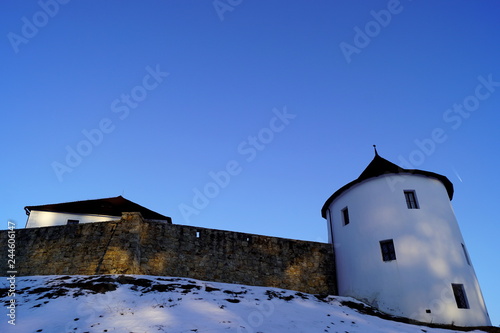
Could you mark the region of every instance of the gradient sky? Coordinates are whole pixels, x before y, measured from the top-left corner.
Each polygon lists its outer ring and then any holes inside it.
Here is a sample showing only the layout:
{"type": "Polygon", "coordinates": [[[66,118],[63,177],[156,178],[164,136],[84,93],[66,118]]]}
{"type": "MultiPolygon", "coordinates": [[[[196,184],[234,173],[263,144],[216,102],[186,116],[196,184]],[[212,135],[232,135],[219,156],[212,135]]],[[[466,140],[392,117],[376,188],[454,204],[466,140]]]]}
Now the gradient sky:
{"type": "Polygon", "coordinates": [[[358,177],[373,157],[372,145],[376,143],[381,156],[397,164],[447,175],[455,186],[454,209],[471,256],[494,325],[500,325],[500,277],[497,205],[500,109],[500,4],[496,1],[306,1],[187,0],[167,1],[24,1],[6,0],[0,5],[1,41],[2,122],[1,222],[5,229],[10,219],[23,228],[26,221],[23,206],[122,196],[172,218],[174,223],[315,241],[327,241],[326,224],[319,213],[323,203],[335,190],[358,177]]]}

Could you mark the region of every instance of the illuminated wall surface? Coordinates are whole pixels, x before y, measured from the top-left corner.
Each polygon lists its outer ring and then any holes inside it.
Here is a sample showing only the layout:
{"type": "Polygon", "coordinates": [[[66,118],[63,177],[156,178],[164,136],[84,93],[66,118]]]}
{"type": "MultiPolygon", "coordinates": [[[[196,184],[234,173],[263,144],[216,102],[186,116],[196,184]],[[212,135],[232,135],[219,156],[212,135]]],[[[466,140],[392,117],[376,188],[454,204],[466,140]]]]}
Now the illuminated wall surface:
{"type": "Polygon", "coordinates": [[[421,321],[466,326],[491,325],[476,276],[451,205],[449,189],[453,190],[451,183],[446,187],[441,180],[423,174],[402,172],[395,174],[387,173],[361,180],[338,194],[323,210],[328,222],[330,238],[334,244],[339,295],[355,297],[388,313],[421,321]]]}
{"type": "Polygon", "coordinates": [[[83,214],[75,214],[54,212],[42,211],[34,211],[34,210],[30,212],[30,214],[25,228],[45,227],[50,226],[67,225],[69,220],[77,221],[77,223],[87,223],[100,222],[120,219],[120,216],[111,216],[83,214]]]}
{"type": "MultiPolygon", "coordinates": [[[[16,230],[16,266],[20,275],[44,275],[139,274],[188,277],[204,280],[284,288],[312,293],[335,294],[359,299],[387,313],[420,321],[463,326],[487,326],[491,324],[473,267],[451,205],[453,186],[446,177],[428,171],[403,169],[374,153],[375,157],[359,177],[336,191],[326,202],[321,211],[328,224],[329,244],[294,240],[172,224],[170,219],[140,206],[152,219],[144,219],[140,213],[123,213],[121,218],[109,215],[56,213],[51,211],[37,211],[33,205],[27,224],[29,228],[16,230]],[[155,220],[160,216],[164,222],[155,220]]],[[[137,205],[121,197],[95,200],[102,204],[102,200],[137,205]]],[[[8,231],[0,231],[0,243],[7,244],[8,231]]],[[[0,262],[0,270],[8,271],[4,257],[0,262]]]]}
{"type": "MultiPolygon", "coordinates": [[[[161,222],[145,221],[139,213],[124,213],[121,220],[115,221],[20,229],[16,230],[16,266],[19,276],[44,275],[140,274],[148,275],[188,277],[202,280],[275,287],[302,291],[309,293],[336,294],[333,251],[330,244],[295,240],[172,224],[161,222]]],[[[7,271],[7,250],[0,259],[0,271],[7,271]]],[[[8,234],[6,230],[0,232],[0,244],[7,244],[8,234]]]]}

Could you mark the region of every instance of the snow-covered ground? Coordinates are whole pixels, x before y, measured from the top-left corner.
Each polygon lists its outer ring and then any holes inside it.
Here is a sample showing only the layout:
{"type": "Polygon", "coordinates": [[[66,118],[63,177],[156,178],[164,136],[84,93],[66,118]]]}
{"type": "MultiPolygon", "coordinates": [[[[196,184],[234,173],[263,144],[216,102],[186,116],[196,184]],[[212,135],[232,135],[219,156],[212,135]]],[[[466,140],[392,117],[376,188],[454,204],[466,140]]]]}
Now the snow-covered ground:
{"type": "Polygon", "coordinates": [[[456,331],[407,324],[384,319],[354,310],[364,308],[363,304],[349,298],[327,296],[321,297],[283,289],[199,281],[194,279],[131,275],[102,275],[98,276],[44,276],[20,277],[16,279],[16,296],[9,295],[9,281],[3,276],[0,283],[0,300],[3,312],[0,317],[0,332],[34,333],[38,332],[49,333],[118,332],[122,333],[183,332],[243,332],[247,333],[294,332],[374,332],[450,333],[456,331]],[[9,324],[9,305],[11,299],[15,299],[15,325],[9,324]]]}

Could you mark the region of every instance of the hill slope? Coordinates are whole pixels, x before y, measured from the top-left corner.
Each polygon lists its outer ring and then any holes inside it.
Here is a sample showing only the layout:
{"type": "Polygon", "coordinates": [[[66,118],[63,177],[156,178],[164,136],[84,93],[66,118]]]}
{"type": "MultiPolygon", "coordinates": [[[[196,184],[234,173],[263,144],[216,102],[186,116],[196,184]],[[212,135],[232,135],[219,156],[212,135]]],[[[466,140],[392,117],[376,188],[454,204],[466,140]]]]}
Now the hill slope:
{"type": "Polygon", "coordinates": [[[100,276],[44,276],[24,277],[16,279],[16,291],[15,326],[8,323],[7,306],[13,297],[9,297],[7,280],[3,277],[0,284],[0,301],[4,310],[0,324],[0,332],[32,333],[37,332],[49,333],[118,332],[122,333],[183,332],[319,332],[374,332],[449,333],[457,331],[408,324],[380,318],[366,313],[374,311],[351,298],[337,297],[319,297],[294,291],[263,287],[258,287],[200,281],[192,279],[129,275],[104,275],[100,276]]]}

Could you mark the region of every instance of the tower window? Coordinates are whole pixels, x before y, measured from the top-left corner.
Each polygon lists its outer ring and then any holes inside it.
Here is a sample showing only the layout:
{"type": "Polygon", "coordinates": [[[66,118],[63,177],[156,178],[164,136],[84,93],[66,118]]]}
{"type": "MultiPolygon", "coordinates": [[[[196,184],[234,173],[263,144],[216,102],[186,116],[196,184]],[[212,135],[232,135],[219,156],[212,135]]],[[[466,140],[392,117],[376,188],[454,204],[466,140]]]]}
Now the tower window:
{"type": "Polygon", "coordinates": [[[467,264],[470,266],[471,264],[471,262],[467,251],[464,244],[463,243],[461,244],[463,251],[467,264]]]}
{"type": "Polygon", "coordinates": [[[414,190],[405,190],[404,193],[408,209],[419,209],[419,208],[415,192],[414,190]]]}
{"type": "Polygon", "coordinates": [[[74,225],[79,224],[79,220],[73,219],[68,219],[67,221],[67,225],[74,225]]]}
{"type": "Polygon", "coordinates": [[[344,225],[348,225],[350,223],[349,216],[348,208],[347,206],[341,210],[343,222],[344,225]]]}
{"type": "Polygon", "coordinates": [[[465,309],[469,309],[469,306],[465,291],[464,286],[463,284],[452,284],[452,287],[455,298],[457,305],[458,308],[465,309]]]}
{"type": "Polygon", "coordinates": [[[380,241],[380,244],[382,256],[383,261],[389,261],[396,260],[396,257],[394,243],[392,239],[388,240],[380,241]]]}

